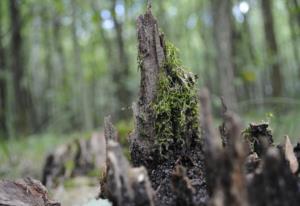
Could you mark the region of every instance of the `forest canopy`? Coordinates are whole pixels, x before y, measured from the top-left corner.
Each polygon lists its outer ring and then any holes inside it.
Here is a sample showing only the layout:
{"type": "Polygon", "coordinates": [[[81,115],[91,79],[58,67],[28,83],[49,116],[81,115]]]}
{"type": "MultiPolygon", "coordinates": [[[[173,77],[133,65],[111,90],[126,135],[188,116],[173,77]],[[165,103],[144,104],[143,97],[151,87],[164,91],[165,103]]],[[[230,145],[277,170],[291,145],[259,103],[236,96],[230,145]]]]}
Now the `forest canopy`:
{"type": "MultiPolygon", "coordinates": [[[[72,0],[1,0],[0,6],[0,133],[2,138],[16,137],[36,133],[51,131],[58,132],[89,131],[102,125],[104,115],[111,114],[116,121],[127,120],[132,116],[131,104],[138,91],[139,76],[137,70],[139,64],[136,46],[136,18],[145,8],[146,2],[142,0],[137,1],[127,0],[90,0],[86,1],[72,0]]],[[[247,116],[250,111],[255,115],[259,110],[261,118],[299,107],[300,49],[300,7],[299,0],[183,0],[177,1],[165,0],[153,2],[153,11],[156,15],[165,36],[176,45],[180,53],[182,61],[187,68],[198,76],[197,83],[200,87],[205,86],[212,92],[214,110],[217,111],[221,104],[219,97],[224,96],[226,102],[231,109],[247,116]]]]}

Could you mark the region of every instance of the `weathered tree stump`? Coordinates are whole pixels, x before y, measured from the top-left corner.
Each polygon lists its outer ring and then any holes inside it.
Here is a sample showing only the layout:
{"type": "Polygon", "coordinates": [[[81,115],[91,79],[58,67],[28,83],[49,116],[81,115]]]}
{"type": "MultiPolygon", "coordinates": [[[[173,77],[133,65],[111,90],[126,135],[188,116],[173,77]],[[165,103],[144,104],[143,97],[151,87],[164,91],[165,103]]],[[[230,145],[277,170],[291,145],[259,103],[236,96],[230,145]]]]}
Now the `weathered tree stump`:
{"type": "Polygon", "coordinates": [[[138,102],[133,105],[134,116],[136,121],[135,129],[130,138],[131,144],[131,159],[134,166],[145,166],[148,172],[152,186],[156,191],[155,200],[155,205],[180,205],[183,200],[190,205],[201,205],[206,201],[207,195],[204,176],[203,175],[204,168],[202,147],[200,141],[199,104],[197,92],[195,85],[195,77],[192,73],[185,71],[179,60],[176,48],[169,42],[164,39],[164,35],[159,31],[158,24],[151,11],[151,6],[148,6],[146,13],[138,17],[137,21],[138,51],[139,66],[141,74],[140,92],[138,102]],[[174,179],[174,174],[177,174],[176,166],[184,167],[186,171],[186,175],[182,178],[186,180],[190,179],[191,186],[195,192],[185,197],[177,198],[178,191],[174,179]]]}
{"type": "Polygon", "coordinates": [[[147,160],[145,159],[151,152],[151,145],[153,145],[155,141],[156,132],[154,127],[155,123],[155,115],[151,105],[154,101],[157,95],[158,76],[163,66],[165,59],[164,49],[163,47],[164,41],[163,36],[159,31],[156,19],[155,19],[152,14],[150,6],[145,14],[138,17],[137,22],[138,51],[139,67],[141,74],[141,78],[139,96],[138,102],[133,104],[133,110],[135,121],[135,130],[131,137],[131,148],[136,151],[132,155],[132,160],[135,165],[147,164],[147,160]]]}

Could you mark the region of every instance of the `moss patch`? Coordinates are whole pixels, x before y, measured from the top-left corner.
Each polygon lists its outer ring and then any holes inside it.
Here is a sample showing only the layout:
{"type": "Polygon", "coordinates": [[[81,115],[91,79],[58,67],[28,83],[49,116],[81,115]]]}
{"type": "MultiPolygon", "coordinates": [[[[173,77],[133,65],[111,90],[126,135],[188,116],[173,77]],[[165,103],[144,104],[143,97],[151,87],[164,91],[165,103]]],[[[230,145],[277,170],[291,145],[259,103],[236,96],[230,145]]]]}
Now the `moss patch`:
{"type": "Polygon", "coordinates": [[[178,57],[178,49],[169,42],[166,42],[165,49],[166,59],[159,75],[158,82],[158,90],[156,99],[153,103],[153,107],[155,116],[156,145],[158,145],[161,153],[166,153],[169,149],[170,146],[179,145],[180,147],[187,146],[187,139],[191,143],[194,139],[199,137],[199,121],[198,117],[199,111],[199,106],[196,89],[195,88],[195,82],[196,76],[189,72],[185,71],[178,57]]]}

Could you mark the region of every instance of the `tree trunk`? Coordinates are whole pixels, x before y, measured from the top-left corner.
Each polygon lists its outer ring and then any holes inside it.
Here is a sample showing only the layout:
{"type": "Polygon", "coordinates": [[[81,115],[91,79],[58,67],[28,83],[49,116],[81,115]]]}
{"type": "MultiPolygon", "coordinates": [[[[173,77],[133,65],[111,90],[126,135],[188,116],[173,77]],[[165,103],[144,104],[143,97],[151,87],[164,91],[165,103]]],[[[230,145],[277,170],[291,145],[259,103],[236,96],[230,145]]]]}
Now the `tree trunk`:
{"type": "Polygon", "coordinates": [[[6,130],[5,124],[6,122],[5,113],[6,91],[6,69],[5,71],[6,62],[5,51],[4,46],[2,40],[3,40],[2,33],[2,9],[2,5],[3,1],[1,1],[0,4],[0,136],[2,132],[5,136],[6,130]]]}
{"type": "Polygon", "coordinates": [[[283,79],[281,71],[281,68],[279,60],[279,52],[275,34],[273,13],[272,12],[272,0],[261,0],[262,11],[263,15],[264,24],[265,36],[268,61],[269,64],[270,62],[271,72],[272,96],[275,97],[282,96],[283,90],[283,79]]]}
{"type": "Polygon", "coordinates": [[[220,92],[229,108],[233,111],[237,111],[237,99],[235,90],[234,85],[234,70],[233,66],[232,43],[232,38],[231,13],[231,4],[230,0],[213,0],[214,26],[214,34],[216,51],[217,53],[216,58],[216,62],[219,74],[220,82],[220,92]]]}
{"type": "Polygon", "coordinates": [[[74,85],[76,85],[75,92],[75,96],[74,103],[75,111],[74,109],[75,114],[72,114],[78,117],[79,116],[75,113],[81,110],[81,113],[82,119],[77,119],[76,123],[79,124],[83,125],[84,129],[88,130],[92,128],[92,122],[91,113],[89,105],[89,97],[86,83],[84,78],[84,74],[82,65],[81,56],[81,51],[80,46],[78,41],[77,30],[77,13],[78,13],[77,9],[76,0],[72,0],[72,23],[71,27],[72,31],[72,37],[74,53],[74,66],[76,71],[75,74],[75,80],[74,85]]]}
{"type": "Polygon", "coordinates": [[[15,126],[19,131],[26,132],[30,129],[30,123],[34,116],[33,114],[31,98],[29,91],[24,87],[24,73],[25,69],[23,55],[23,40],[21,31],[22,27],[20,7],[20,2],[17,0],[10,0],[9,3],[10,10],[11,26],[11,36],[10,49],[12,60],[10,63],[10,67],[12,75],[13,86],[14,96],[13,94],[14,99],[14,103],[15,111],[14,109],[15,118],[14,120],[15,126]]]}
{"type": "Polygon", "coordinates": [[[293,2],[293,5],[296,18],[299,26],[300,26],[300,11],[299,13],[300,9],[300,1],[298,0],[293,0],[290,2],[293,2]]]}
{"type": "Polygon", "coordinates": [[[122,119],[127,119],[129,118],[131,113],[129,107],[130,109],[131,101],[131,93],[127,85],[128,78],[130,70],[129,65],[129,59],[127,51],[126,51],[124,38],[123,31],[123,26],[121,22],[117,19],[117,15],[115,11],[117,1],[116,0],[112,0],[111,12],[115,28],[116,36],[116,40],[118,56],[118,65],[113,72],[113,78],[116,83],[117,88],[116,95],[121,108],[121,110],[117,112],[119,112],[118,117],[122,119]]]}
{"type": "MultiPolygon", "coordinates": [[[[62,17],[59,11],[54,11],[53,16],[51,29],[52,29],[53,42],[55,63],[55,75],[54,73],[55,78],[53,80],[53,88],[57,96],[63,94],[62,90],[69,90],[70,92],[70,84],[67,71],[67,67],[66,56],[63,45],[62,26],[62,17]]],[[[61,114],[65,112],[66,110],[70,110],[70,104],[56,104],[53,109],[53,117],[56,119],[53,121],[64,123],[61,121],[65,121],[60,118],[61,114]]],[[[71,94],[68,94],[68,98],[69,96],[71,94]]]]}
{"type": "Polygon", "coordinates": [[[300,79],[300,52],[299,48],[300,44],[300,38],[298,34],[299,34],[300,30],[300,6],[297,1],[298,0],[294,0],[292,1],[288,0],[286,1],[287,11],[288,9],[289,24],[291,35],[292,44],[294,55],[295,60],[298,68],[298,75],[300,79]],[[297,11],[299,12],[294,12],[297,11]]]}
{"type": "MultiPolygon", "coordinates": [[[[50,23],[49,18],[50,14],[46,7],[43,7],[40,11],[41,18],[43,23],[42,30],[42,44],[44,48],[48,48],[45,51],[45,57],[43,58],[43,62],[45,70],[45,72],[47,76],[44,83],[45,84],[44,88],[44,92],[51,91],[53,88],[53,79],[55,78],[54,74],[53,55],[53,51],[51,39],[50,27],[50,23]]],[[[47,125],[52,116],[52,111],[53,105],[51,97],[50,98],[47,94],[42,98],[40,97],[38,101],[42,102],[43,106],[43,110],[41,112],[41,118],[39,122],[38,128],[42,128],[43,124],[47,125]]]]}
{"type": "MultiPolygon", "coordinates": [[[[204,61],[203,65],[206,69],[204,71],[204,84],[210,91],[214,92],[218,89],[218,85],[215,84],[216,80],[215,75],[213,75],[214,69],[215,67],[214,62],[214,58],[211,49],[206,49],[204,52],[203,63],[204,61]]],[[[201,24],[197,24],[198,26],[199,33],[200,37],[201,38],[204,45],[204,48],[212,48],[213,44],[213,39],[211,33],[213,31],[202,22],[201,24]]],[[[197,10],[201,12],[205,12],[205,9],[210,8],[212,6],[210,1],[208,2],[199,2],[197,10]]],[[[212,9],[210,9],[209,13],[211,16],[212,12],[211,14],[212,9]]],[[[198,19],[202,21],[200,17],[198,19]]]]}

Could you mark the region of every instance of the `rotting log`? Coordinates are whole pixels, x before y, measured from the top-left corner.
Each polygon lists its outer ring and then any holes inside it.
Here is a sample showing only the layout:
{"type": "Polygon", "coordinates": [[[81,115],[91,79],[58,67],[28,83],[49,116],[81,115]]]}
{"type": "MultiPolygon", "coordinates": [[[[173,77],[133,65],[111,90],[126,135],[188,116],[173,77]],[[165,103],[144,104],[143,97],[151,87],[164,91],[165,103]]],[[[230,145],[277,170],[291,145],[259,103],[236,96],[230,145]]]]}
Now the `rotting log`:
{"type": "Polygon", "coordinates": [[[103,133],[96,132],[88,139],[84,138],[75,140],[68,143],[60,146],[54,151],[47,156],[46,159],[43,170],[42,181],[43,184],[50,188],[54,188],[63,183],[67,179],[77,176],[86,175],[97,175],[104,171],[106,167],[105,163],[106,157],[106,142],[103,133]]]}
{"type": "Polygon", "coordinates": [[[38,181],[28,177],[20,180],[14,181],[5,181],[7,180],[0,181],[0,205],[3,206],[60,206],[60,203],[52,201],[49,199],[47,189],[38,181]]]}

